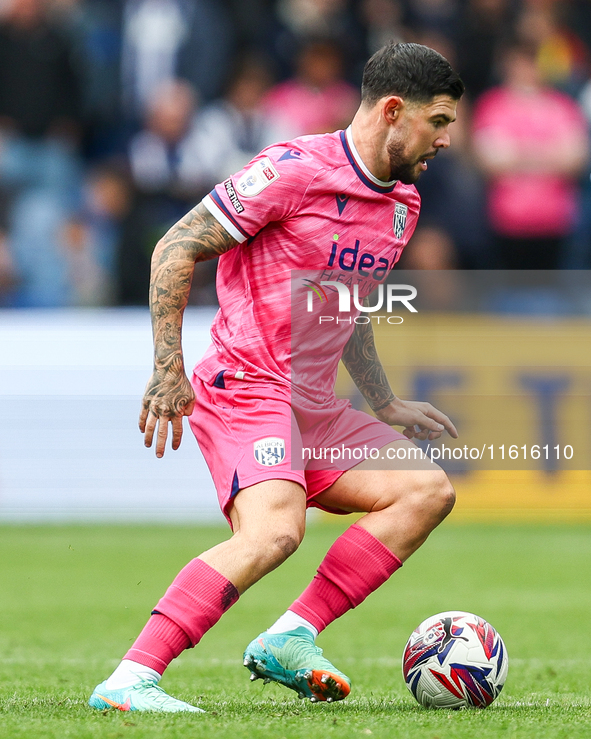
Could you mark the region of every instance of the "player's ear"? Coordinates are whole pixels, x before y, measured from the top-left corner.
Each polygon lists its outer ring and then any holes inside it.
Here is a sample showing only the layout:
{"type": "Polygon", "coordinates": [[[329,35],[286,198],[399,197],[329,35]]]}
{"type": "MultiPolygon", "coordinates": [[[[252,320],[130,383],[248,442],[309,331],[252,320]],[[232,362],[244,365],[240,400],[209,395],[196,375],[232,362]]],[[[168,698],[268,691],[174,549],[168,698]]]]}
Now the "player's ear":
{"type": "Polygon", "coordinates": [[[382,113],[384,118],[388,124],[395,123],[399,117],[404,104],[403,100],[400,96],[392,95],[382,100],[382,113]]]}

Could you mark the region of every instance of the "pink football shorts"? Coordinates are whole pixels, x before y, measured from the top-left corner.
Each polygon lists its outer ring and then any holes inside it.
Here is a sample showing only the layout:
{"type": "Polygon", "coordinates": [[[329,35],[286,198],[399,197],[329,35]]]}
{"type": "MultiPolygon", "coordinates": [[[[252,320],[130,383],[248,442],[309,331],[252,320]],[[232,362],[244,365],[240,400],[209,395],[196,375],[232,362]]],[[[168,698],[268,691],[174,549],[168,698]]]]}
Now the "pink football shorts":
{"type": "MultiPolygon", "coordinates": [[[[289,388],[276,383],[236,378],[232,370],[220,372],[210,384],[193,373],[191,381],[196,397],[195,407],[189,421],[213,478],[221,509],[227,519],[233,497],[242,489],[265,480],[278,479],[293,480],[303,487],[307,495],[307,505],[328,510],[314,500],[317,496],[332,485],[343,473],[363,461],[370,449],[376,450],[406,437],[389,426],[363,412],[353,409],[347,400],[338,400],[330,408],[317,406],[293,408],[289,388]]],[[[334,514],[347,512],[330,509],[334,514]]]]}

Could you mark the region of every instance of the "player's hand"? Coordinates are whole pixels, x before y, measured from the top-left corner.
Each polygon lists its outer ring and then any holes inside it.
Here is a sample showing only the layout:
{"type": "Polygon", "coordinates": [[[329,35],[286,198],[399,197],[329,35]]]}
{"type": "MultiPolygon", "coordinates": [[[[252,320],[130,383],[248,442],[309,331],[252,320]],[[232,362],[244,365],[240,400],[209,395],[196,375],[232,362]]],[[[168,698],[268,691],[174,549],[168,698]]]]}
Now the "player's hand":
{"type": "Polygon", "coordinates": [[[180,446],[183,430],[183,417],[191,414],[194,406],[195,398],[193,389],[184,371],[173,372],[169,371],[163,376],[156,370],[149,381],[144,394],[139,421],[139,427],[144,436],[145,447],[151,447],[156,431],[156,456],[161,458],[164,454],[168,431],[168,423],[172,425],[172,447],[175,451],[180,446]]]}
{"type": "Polygon", "coordinates": [[[454,425],[448,417],[429,403],[416,401],[406,401],[396,397],[390,404],[376,413],[378,419],[390,425],[404,426],[403,434],[410,439],[426,440],[424,439],[434,440],[440,437],[445,429],[454,438],[458,438],[458,433],[454,425]]]}

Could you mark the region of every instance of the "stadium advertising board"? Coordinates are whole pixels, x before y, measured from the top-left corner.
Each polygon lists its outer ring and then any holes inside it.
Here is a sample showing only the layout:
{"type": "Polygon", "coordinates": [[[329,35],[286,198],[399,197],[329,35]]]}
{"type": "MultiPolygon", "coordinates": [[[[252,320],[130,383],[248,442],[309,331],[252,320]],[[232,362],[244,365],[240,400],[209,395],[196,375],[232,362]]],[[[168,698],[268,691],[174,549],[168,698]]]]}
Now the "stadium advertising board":
{"type": "MultiPolygon", "coordinates": [[[[341,277],[341,288],[325,282],[323,295],[318,297],[309,274],[304,306],[301,289],[294,287],[292,310],[295,341],[304,338],[296,325],[304,312],[319,319],[314,331],[323,331],[327,347],[337,324],[371,319],[377,349],[394,393],[402,398],[430,402],[450,417],[460,432],[457,440],[445,434],[437,440],[417,443],[422,453],[448,471],[458,491],[457,516],[492,518],[591,518],[591,354],[590,282],[588,273],[416,272],[393,272],[388,285],[380,285],[364,304],[349,274],[341,277]],[[352,301],[348,307],[343,284],[352,301]]],[[[337,380],[337,395],[363,410],[370,410],[341,364],[337,380]]],[[[391,463],[369,447],[367,451],[349,450],[384,467],[391,463]]],[[[294,388],[310,379],[299,375],[298,347],[294,345],[294,388]]],[[[310,450],[309,456],[324,454],[328,461],[348,450],[310,450]]],[[[416,459],[395,460],[397,464],[417,466],[416,459]]]]}

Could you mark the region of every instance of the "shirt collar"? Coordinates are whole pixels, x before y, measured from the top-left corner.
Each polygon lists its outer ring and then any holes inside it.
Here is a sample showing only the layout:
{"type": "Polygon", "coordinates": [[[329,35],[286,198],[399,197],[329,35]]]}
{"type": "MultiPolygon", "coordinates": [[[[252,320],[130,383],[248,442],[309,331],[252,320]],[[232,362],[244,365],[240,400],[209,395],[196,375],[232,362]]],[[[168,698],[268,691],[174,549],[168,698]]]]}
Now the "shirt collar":
{"type": "Polygon", "coordinates": [[[349,160],[359,177],[371,188],[379,192],[392,192],[398,180],[387,181],[383,181],[377,178],[372,174],[363,161],[354,143],[352,134],[351,125],[345,131],[341,133],[341,138],[345,152],[349,160]]]}

